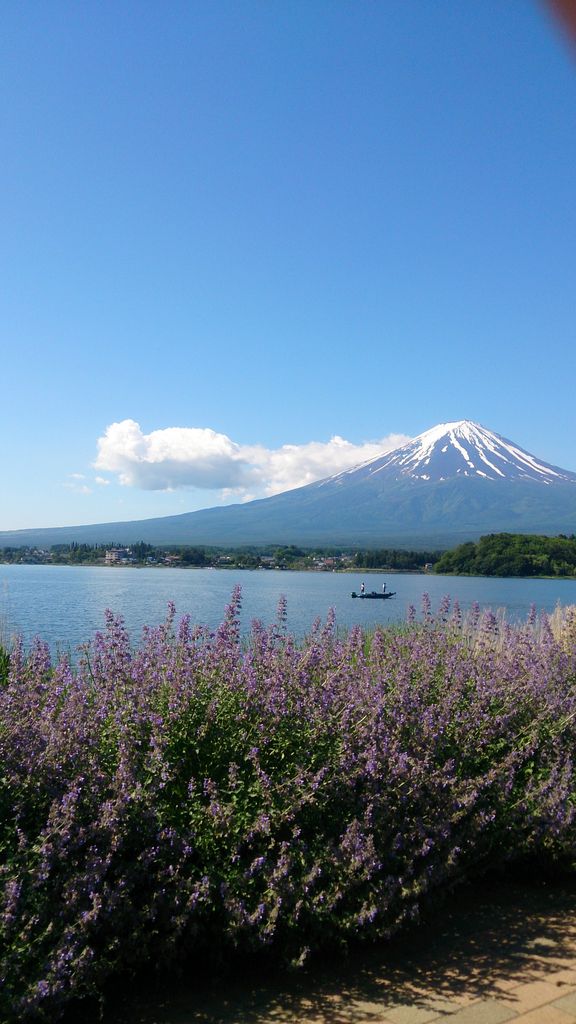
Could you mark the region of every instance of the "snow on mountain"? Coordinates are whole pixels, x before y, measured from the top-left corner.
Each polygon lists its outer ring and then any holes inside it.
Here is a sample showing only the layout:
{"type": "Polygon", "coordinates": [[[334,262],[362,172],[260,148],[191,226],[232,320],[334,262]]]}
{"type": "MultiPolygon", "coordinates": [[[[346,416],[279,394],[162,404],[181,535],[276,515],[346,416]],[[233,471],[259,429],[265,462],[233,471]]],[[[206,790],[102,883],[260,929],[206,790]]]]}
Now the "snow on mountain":
{"type": "Polygon", "coordinates": [[[469,420],[461,420],[436,425],[397,449],[329,479],[347,482],[354,474],[358,478],[374,478],[378,473],[395,480],[409,479],[434,482],[469,477],[497,480],[537,481],[546,484],[557,482],[576,482],[576,474],[541,461],[511,441],[469,420]]]}

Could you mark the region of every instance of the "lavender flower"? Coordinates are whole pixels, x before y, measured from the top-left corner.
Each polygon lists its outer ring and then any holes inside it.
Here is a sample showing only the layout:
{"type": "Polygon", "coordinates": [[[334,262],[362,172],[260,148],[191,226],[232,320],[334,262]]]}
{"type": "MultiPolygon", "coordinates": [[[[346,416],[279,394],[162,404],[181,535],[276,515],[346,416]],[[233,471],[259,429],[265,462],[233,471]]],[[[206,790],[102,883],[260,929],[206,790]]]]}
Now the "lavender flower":
{"type": "Polygon", "coordinates": [[[476,608],[466,619],[446,597],[435,617],[425,594],[421,623],[412,608],[406,627],[367,634],[358,628],[339,636],[332,612],[300,645],[287,633],[285,601],[270,628],[255,622],[248,642],[242,639],[239,622],[241,595],[238,588],[216,633],[176,620],[173,605],[162,625],[144,630],[140,645],[133,651],[121,620],[107,612],[104,631],[84,647],[76,668],[65,658],[52,665],[46,645],[37,640],[27,653],[20,641],[14,646],[0,700],[0,923],[3,950],[1,1010],[6,1021],[56,1017],[71,997],[97,992],[110,974],[144,962],[170,962],[208,945],[249,948],[270,947],[297,964],[324,943],[367,935],[388,937],[417,914],[427,893],[495,864],[530,855],[573,861],[576,828],[573,753],[576,737],[576,656],[574,617],[566,616],[561,631],[535,613],[519,628],[476,608]]]}

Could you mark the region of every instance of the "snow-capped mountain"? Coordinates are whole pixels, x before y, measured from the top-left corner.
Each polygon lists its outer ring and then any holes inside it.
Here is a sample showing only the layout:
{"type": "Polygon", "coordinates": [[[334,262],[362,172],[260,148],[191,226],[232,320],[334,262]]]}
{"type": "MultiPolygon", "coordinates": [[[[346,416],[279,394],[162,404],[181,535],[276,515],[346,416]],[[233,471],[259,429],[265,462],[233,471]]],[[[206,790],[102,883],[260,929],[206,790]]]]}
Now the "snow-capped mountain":
{"type": "Polygon", "coordinates": [[[576,482],[576,474],[541,461],[511,441],[469,420],[462,420],[438,425],[424,432],[403,446],[330,479],[345,479],[355,475],[370,477],[380,474],[399,480],[444,481],[460,477],[478,477],[489,480],[511,480],[536,481],[546,484],[564,481],[576,482]]]}
{"type": "Polygon", "coordinates": [[[115,543],[191,544],[232,546],[276,544],[323,545],[441,549],[493,532],[549,534],[576,533],[576,473],[550,465],[500,435],[467,420],[439,424],[395,450],[338,475],[264,499],[173,516],[125,523],[0,533],[0,546],[34,544],[45,546],[61,542],[115,543]]]}

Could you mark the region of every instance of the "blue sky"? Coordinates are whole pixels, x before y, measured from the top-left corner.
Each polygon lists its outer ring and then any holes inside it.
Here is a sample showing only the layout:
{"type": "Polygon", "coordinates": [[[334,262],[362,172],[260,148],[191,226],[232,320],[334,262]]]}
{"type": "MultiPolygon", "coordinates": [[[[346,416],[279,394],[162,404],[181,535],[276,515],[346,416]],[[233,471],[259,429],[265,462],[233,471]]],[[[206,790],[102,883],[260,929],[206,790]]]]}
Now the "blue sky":
{"type": "Polygon", "coordinates": [[[334,472],[444,421],[469,417],[500,433],[546,460],[576,471],[576,279],[576,53],[541,3],[494,0],[201,0],[22,3],[5,0],[0,41],[0,201],[1,475],[0,530],[162,516],[263,495],[334,472]]]}

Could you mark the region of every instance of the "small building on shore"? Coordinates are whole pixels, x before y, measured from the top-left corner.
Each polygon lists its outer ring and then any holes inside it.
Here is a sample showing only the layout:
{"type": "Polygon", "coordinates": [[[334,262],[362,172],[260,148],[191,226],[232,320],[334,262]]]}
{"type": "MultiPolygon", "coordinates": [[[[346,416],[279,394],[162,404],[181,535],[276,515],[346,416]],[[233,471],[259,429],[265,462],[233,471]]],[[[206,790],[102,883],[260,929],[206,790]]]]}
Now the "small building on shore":
{"type": "Polygon", "coordinates": [[[109,565],[126,563],[132,561],[132,553],[130,548],[111,548],[106,550],[105,555],[105,564],[109,565]]]}

